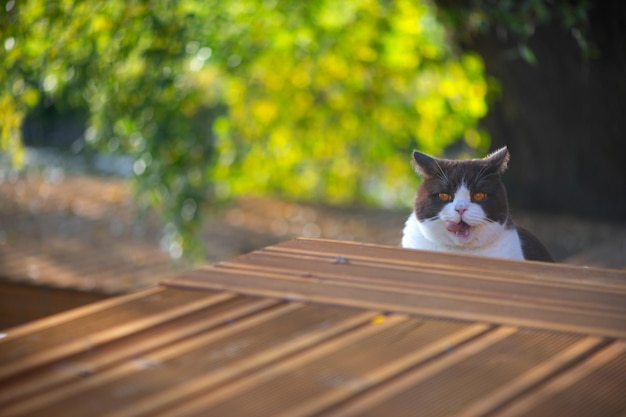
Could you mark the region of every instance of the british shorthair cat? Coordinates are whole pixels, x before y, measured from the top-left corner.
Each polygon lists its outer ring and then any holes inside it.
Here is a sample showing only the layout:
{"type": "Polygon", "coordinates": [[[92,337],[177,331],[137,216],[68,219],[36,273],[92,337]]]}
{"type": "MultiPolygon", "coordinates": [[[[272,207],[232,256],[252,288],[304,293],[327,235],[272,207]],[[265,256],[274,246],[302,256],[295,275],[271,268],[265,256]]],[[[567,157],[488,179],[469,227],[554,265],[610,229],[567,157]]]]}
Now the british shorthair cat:
{"type": "Polygon", "coordinates": [[[423,177],[423,181],[418,190],[414,211],[408,218],[403,232],[402,247],[408,248],[449,252],[503,258],[554,262],[553,258],[539,240],[528,231],[514,224],[509,215],[507,196],[505,188],[501,180],[501,174],[507,168],[509,153],[506,146],[482,159],[462,160],[437,159],[417,151],[413,152],[413,163],[417,173],[423,177]]]}

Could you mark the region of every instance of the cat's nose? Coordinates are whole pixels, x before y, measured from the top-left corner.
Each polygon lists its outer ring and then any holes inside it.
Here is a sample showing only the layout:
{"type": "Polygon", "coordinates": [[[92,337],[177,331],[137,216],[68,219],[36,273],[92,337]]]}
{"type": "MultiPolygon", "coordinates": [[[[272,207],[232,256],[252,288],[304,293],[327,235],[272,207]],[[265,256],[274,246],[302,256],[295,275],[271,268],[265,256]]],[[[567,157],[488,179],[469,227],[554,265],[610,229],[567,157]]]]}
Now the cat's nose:
{"type": "Polygon", "coordinates": [[[460,214],[458,215],[463,216],[464,212],[467,211],[467,208],[461,207],[455,207],[455,210],[460,214]]]}

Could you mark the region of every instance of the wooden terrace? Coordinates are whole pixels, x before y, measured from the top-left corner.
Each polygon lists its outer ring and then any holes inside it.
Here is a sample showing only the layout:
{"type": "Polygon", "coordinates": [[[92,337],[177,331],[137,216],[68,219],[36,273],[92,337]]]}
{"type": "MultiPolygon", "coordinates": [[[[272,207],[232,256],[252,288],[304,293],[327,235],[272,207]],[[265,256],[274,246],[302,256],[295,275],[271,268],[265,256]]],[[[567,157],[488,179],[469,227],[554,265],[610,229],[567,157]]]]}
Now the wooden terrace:
{"type": "Polygon", "coordinates": [[[400,249],[394,247],[313,239],[297,239],[278,244],[210,267],[206,267],[164,280],[160,286],[102,301],[6,330],[0,341],[0,416],[273,416],[378,416],[385,417],[408,416],[626,416],[626,271],[468,257],[400,249]]]}

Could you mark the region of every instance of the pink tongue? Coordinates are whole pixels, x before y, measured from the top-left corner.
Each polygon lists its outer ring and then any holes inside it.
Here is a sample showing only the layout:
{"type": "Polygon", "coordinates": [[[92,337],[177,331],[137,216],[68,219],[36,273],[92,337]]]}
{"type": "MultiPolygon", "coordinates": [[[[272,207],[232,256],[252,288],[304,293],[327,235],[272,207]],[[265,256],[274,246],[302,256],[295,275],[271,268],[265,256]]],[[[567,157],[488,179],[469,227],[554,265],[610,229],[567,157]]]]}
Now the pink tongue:
{"type": "Polygon", "coordinates": [[[458,223],[456,223],[452,221],[446,221],[445,226],[447,230],[451,232],[460,237],[468,237],[471,227],[462,221],[458,223]]]}
{"type": "Polygon", "coordinates": [[[462,229],[463,225],[463,222],[456,223],[452,221],[446,221],[445,226],[448,231],[453,232],[457,232],[462,229]]]}

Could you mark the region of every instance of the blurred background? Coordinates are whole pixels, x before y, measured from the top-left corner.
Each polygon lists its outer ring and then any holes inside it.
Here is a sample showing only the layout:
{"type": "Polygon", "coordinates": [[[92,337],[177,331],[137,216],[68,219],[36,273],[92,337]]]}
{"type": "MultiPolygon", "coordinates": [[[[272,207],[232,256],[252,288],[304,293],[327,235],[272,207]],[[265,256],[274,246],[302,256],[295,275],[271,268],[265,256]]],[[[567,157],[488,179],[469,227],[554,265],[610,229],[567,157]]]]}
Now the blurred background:
{"type": "Polygon", "coordinates": [[[275,0],[84,1],[9,0],[1,2],[0,17],[0,329],[102,298],[154,285],[162,278],[201,263],[215,262],[299,235],[397,245],[419,181],[409,164],[413,149],[448,158],[478,157],[507,144],[513,156],[505,177],[514,220],[536,232],[560,262],[624,269],[626,265],[626,43],[626,4],[620,1],[492,1],[360,0],[301,2],[275,0]]]}

